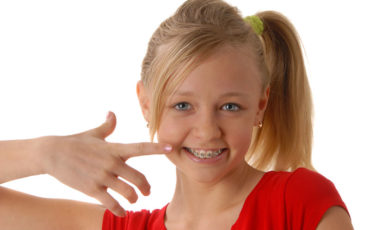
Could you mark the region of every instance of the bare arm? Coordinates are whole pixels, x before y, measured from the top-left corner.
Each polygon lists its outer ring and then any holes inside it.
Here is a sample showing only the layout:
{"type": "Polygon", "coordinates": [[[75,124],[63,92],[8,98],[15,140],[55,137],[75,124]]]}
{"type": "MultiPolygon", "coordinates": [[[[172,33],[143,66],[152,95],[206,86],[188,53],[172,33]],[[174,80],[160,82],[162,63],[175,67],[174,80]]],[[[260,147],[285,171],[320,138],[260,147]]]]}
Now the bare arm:
{"type": "Polygon", "coordinates": [[[40,144],[40,138],[36,138],[38,139],[22,140],[0,141],[0,184],[9,181],[20,178],[44,173],[41,166],[39,161],[40,157],[39,155],[40,151],[38,151],[40,144]]]}
{"type": "Polygon", "coordinates": [[[343,208],[336,206],[329,209],[328,210],[324,215],[317,228],[317,230],[329,230],[333,229],[340,230],[353,230],[353,227],[349,216],[346,211],[343,208]]]}
{"type": "MultiPolygon", "coordinates": [[[[129,144],[109,143],[104,139],[113,132],[116,122],[115,116],[112,112],[110,118],[99,127],[82,133],[68,136],[51,136],[38,138],[30,140],[4,141],[0,142],[0,183],[18,178],[45,173],[50,174],[65,184],[99,200],[103,205],[117,215],[124,216],[124,210],[120,205],[107,191],[108,187],[119,193],[132,203],[136,202],[138,197],[133,187],[123,180],[126,180],[134,185],[145,195],[150,195],[150,186],[143,174],[126,164],[126,160],[132,157],[153,154],[167,153],[164,144],[144,143],[129,144]]],[[[88,229],[101,228],[101,221],[104,210],[101,206],[65,200],[39,198],[0,187],[0,229],[88,229]]]]}
{"type": "Polygon", "coordinates": [[[0,228],[3,230],[22,230],[26,229],[31,230],[36,229],[40,230],[47,229],[63,230],[67,229],[72,230],[101,230],[103,214],[105,209],[102,206],[68,200],[56,199],[47,199],[37,197],[14,191],[6,188],[0,187],[0,228]]]}
{"type": "MultiPolygon", "coordinates": [[[[0,186],[0,229],[8,230],[35,229],[82,229],[101,229],[104,210],[103,206],[73,201],[58,199],[49,199],[41,198],[18,192],[0,186]]],[[[1,183],[28,176],[41,174],[45,173],[41,163],[41,153],[40,148],[44,145],[42,138],[38,138],[30,140],[0,141],[0,152],[1,156],[0,165],[0,181],[1,183]]]]}

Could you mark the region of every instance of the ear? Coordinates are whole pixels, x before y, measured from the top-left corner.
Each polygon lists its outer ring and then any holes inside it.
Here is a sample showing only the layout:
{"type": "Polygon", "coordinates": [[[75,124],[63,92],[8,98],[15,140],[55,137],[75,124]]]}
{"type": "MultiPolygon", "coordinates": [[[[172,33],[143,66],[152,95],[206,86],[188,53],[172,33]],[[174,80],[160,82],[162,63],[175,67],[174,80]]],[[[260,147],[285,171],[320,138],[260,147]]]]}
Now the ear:
{"type": "Polygon", "coordinates": [[[143,83],[141,80],[137,82],[136,90],[142,113],[146,121],[149,122],[150,114],[150,99],[148,90],[144,87],[143,83]]]}
{"type": "Polygon", "coordinates": [[[259,122],[263,122],[264,113],[267,107],[269,96],[270,90],[270,86],[267,86],[262,95],[259,101],[258,106],[258,110],[255,118],[254,125],[257,126],[259,125],[259,122]]]}

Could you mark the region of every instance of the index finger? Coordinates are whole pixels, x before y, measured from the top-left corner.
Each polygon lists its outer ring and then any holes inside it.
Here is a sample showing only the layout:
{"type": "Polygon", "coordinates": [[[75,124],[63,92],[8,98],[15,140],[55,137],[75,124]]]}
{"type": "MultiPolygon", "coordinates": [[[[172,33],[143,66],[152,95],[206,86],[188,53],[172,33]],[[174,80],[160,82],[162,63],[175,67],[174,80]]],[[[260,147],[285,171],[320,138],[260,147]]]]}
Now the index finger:
{"type": "Polygon", "coordinates": [[[158,154],[164,154],[168,153],[172,151],[172,146],[168,144],[160,143],[142,142],[140,143],[121,144],[119,143],[112,143],[113,147],[113,152],[120,156],[124,158],[129,158],[139,156],[158,154]]]}

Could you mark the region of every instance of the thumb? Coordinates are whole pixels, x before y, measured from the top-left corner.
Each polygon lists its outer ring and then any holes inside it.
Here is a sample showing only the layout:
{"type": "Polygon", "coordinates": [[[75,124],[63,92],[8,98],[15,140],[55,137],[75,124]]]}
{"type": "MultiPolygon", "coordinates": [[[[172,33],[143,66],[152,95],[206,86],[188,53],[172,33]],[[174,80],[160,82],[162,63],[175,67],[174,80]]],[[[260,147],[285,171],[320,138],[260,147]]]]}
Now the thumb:
{"type": "Polygon", "coordinates": [[[102,139],[104,139],[111,134],[114,130],[116,126],[116,117],[114,113],[110,111],[109,111],[106,118],[106,121],[98,127],[87,132],[88,134],[96,137],[102,139]]]}

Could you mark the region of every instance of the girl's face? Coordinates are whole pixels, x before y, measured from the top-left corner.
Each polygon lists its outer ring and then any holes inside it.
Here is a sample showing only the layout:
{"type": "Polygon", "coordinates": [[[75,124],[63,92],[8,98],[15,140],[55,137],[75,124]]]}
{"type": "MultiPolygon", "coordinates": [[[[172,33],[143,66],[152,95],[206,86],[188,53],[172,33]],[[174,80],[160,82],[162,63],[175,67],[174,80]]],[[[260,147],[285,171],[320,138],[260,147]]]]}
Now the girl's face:
{"type": "Polygon", "coordinates": [[[254,61],[248,54],[248,49],[238,49],[226,46],[217,51],[191,72],[184,81],[168,99],[164,109],[157,135],[159,142],[172,144],[174,151],[166,156],[176,165],[179,172],[199,182],[215,182],[226,176],[234,170],[241,166],[245,166],[244,157],[250,145],[253,127],[263,120],[263,113],[267,103],[269,90],[262,92],[262,86],[261,77],[254,61]]]}

